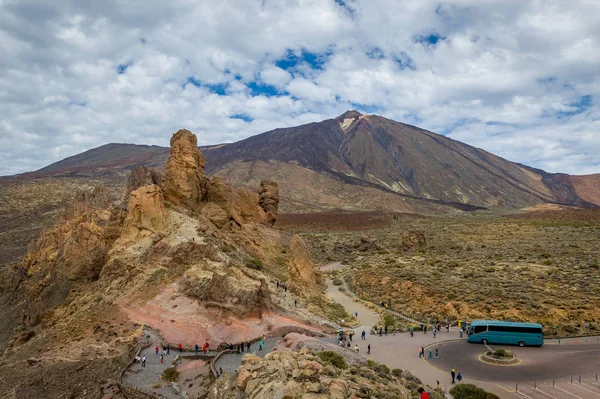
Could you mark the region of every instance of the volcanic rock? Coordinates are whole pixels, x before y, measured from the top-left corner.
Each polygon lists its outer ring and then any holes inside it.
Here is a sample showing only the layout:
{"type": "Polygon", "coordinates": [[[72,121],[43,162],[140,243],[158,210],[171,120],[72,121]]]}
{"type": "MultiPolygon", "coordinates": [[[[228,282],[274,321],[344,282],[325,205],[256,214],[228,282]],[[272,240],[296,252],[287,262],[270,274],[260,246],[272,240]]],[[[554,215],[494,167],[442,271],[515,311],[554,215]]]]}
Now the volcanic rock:
{"type": "Polygon", "coordinates": [[[165,167],[165,178],[163,188],[165,201],[176,206],[181,206],[195,212],[199,209],[200,203],[206,199],[209,179],[204,175],[204,169],[206,162],[204,157],[197,147],[197,137],[188,130],[182,129],[173,135],[170,142],[171,148],[170,155],[165,167]]]}
{"type": "Polygon", "coordinates": [[[269,180],[263,180],[261,182],[259,194],[259,203],[261,207],[266,213],[266,225],[273,226],[276,220],[278,211],[279,201],[279,192],[278,185],[276,182],[269,180]]]}
{"type": "Polygon", "coordinates": [[[291,289],[298,294],[301,293],[307,293],[316,289],[318,285],[322,283],[322,279],[320,274],[314,266],[311,260],[308,248],[300,236],[294,235],[290,242],[290,252],[292,257],[289,266],[289,271],[291,283],[291,289]]]}
{"type": "Polygon", "coordinates": [[[126,191],[125,195],[125,199],[128,200],[131,192],[143,186],[150,185],[156,185],[161,186],[163,178],[157,171],[150,169],[144,166],[138,166],[131,172],[128,178],[126,191]]]}
{"type": "Polygon", "coordinates": [[[234,194],[233,207],[234,211],[246,222],[257,222],[266,220],[267,216],[263,209],[259,204],[259,197],[257,193],[245,188],[240,188],[235,190],[234,194]]]}
{"type": "Polygon", "coordinates": [[[144,238],[164,230],[169,226],[169,217],[165,208],[163,196],[161,188],[156,185],[143,186],[135,190],[130,193],[129,208],[129,212],[124,223],[123,237],[130,239],[134,239],[144,238]]]}
{"type": "Polygon", "coordinates": [[[402,238],[402,249],[406,251],[415,248],[420,248],[426,246],[426,242],[425,233],[422,231],[404,231],[402,238]]]}

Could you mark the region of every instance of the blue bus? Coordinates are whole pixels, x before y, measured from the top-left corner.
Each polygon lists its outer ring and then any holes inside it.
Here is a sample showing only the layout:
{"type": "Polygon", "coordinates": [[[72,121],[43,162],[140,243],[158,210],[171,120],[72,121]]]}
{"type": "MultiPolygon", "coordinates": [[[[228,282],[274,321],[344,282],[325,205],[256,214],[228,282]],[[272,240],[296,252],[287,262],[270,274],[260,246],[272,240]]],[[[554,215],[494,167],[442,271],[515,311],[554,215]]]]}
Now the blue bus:
{"type": "Polygon", "coordinates": [[[468,342],[474,343],[493,344],[504,344],[524,346],[543,346],[543,338],[542,325],[537,323],[524,323],[500,321],[488,320],[473,320],[469,326],[468,331],[468,342]]]}

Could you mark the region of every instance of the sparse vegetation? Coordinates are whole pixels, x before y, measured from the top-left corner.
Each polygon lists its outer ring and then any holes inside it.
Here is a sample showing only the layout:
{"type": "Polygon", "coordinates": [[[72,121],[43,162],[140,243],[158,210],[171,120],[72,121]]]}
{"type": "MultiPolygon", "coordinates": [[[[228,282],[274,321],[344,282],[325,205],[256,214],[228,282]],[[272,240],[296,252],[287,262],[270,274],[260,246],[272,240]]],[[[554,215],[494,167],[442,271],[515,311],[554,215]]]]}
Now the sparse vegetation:
{"type": "Polygon", "coordinates": [[[500,399],[497,395],[488,392],[472,384],[458,384],[451,388],[449,392],[456,399],[500,399]]]}
{"type": "Polygon", "coordinates": [[[170,382],[174,382],[178,381],[179,377],[179,371],[174,367],[170,367],[166,369],[162,372],[161,378],[165,381],[170,382]]]}
{"type": "Polygon", "coordinates": [[[348,367],[346,362],[342,355],[336,352],[330,351],[324,351],[322,352],[318,352],[317,355],[323,361],[331,364],[336,367],[341,369],[345,369],[348,367]]]}
{"type": "Polygon", "coordinates": [[[259,259],[253,258],[251,258],[247,260],[245,264],[248,268],[256,270],[262,270],[263,268],[263,262],[259,259]]]}

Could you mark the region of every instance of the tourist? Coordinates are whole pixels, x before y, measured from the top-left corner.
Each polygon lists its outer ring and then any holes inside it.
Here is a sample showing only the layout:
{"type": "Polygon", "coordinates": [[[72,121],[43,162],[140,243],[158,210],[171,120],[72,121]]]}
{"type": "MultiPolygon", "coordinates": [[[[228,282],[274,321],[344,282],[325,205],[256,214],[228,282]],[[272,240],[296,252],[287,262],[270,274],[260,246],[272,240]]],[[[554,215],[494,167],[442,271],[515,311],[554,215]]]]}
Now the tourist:
{"type": "Polygon", "coordinates": [[[448,322],[446,325],[446,332],[448,333],[450,329],[450,325],[448,322]]]}
{"type": "Polygon", "coordinates": [[[433,337],[436,338],[436,330],[434,327],[433,332],[433,337]]]}
{"type": "Polygon", "coordinates": [[[427,326],[426,324],[423,328],[424,334],[428,333],[427,332],[427,326]]]}
{"type": "Polygon", "coordinates": [[[165,355],[161,354],[160,361],[161,364],[163,364],[164,360],[164,356],[165,355]]]}
{"type": "Polygon", "coordinates": [[[428,352],[428,359],[431,360],[433,355],[433,352],[431,348],[430,348],[428,352]]]}
{"type": "Polygon", "coordinates": [[[389,326],[385,325],[385,335],[388,335],[388,327],[389,326]]]}
{"type": "Polygon", "coordinates": [[[364,329],[361,334],[362,340],[366,340],[366,333],[364,329]]]}
{"type": "Polygon", "coordinates": [[[369,343],[367,349],[367,354],[371,354],[371,346],[369,343]]]}
{"type": "Polygon", "coordinates": [[[183,352],[183,347],[181,343],[180,342],[178,346],[179,352],[183,352]]]}
{"type": "Polygon", "coordinates": [[[379,336],[382,336],[382,332],[383,330],[381,326],[379,329],[379,336]]]}
{"type": "Polygon", "coordinates": [[[159,349],[158,345],[156,345],[155,350],[156,355],[160,354],[159,353],[159,349]]]}
{"type": "Polygon", "coordinates": [[[408,328],[408,329],[411,337],[415,336],[413,334],[413,328],[411,324],[408,328]]]}
{"type": "Polygon", "coordinates": [[[146,367],[146,357],[144,354],[142,357],[142,367],[146,367]]]}
{"type": "Polygon", "coordinates": [[[278,290],[280,288],[280,284],[278,280],[276,283],[277,287],[278,290]]]}
{"type": "Polygon", "coordinates": [[[351,343],[353,339],[352,337],[354,335],[351,333],[348,334],[349,340],[351,343]]]}
{"type": "Polygon", "coordinates": [[[359,348],[358,345],[355,344],[354,349],[357,354],[359,352],[359,348]]]}
{"type": "Polygon", "coordinates": [[[435,358],[438,359],[439,357],[439,350],[437,347],[435,350],[435,358]]]}
{"type": "Polygon", "coordinates": [[[167,354],[170,354],[170,345],[168,342],[167,347],[167,354]]]}
{"type": "Polygon", "coordinates": [[[222,375],[223,373],[223,371],[221,367],[219,369],[219,375],[222,375]]]}
{"type": "Polygon", "coordinates": [[[396,332],[396,328],[394,327],[393,326],[392,333],[393,331],[393,336],[395,336],[396,332]]]}
{"type": "Polygon", "coordinates": [[[197,343],[195,345],[195,354],[198,354],[199,351],[199,347],[197,343]]]}
{"type": "Polygon", "coordinates": [[[462,378],[462,376],[460,372],[458,372],[456,378],[459,384],[461,382],[462,378]]]}
{"type": "Polygon", "coordinates": [[[455,382],[455,377],[456,375],[454,367],[453,369],[452,367],[451,372],[452,384],[456,383],[455,382]]]}
{"type": "Polygon", "coordinates": [[[238,345],[237,348],[237,354],[241,354],[241,345],[238,345]]]}
{"type": "Polygon", "coordinates": [[[262,339],[260,340],[259,341],[259,351],[262,351],[263,349],[263,347],[264,343],[262,339]]]}
{"type": "Polygon", "coordinates": [[[297,301],[298,300],[294,299],[294,307],[297,307],[297,301]]]}
{"type": "Polygon", "coordinates": [[[247,343],[247,352],[250,352],[251,348],[251,343],[249,340],[247,343]]]}

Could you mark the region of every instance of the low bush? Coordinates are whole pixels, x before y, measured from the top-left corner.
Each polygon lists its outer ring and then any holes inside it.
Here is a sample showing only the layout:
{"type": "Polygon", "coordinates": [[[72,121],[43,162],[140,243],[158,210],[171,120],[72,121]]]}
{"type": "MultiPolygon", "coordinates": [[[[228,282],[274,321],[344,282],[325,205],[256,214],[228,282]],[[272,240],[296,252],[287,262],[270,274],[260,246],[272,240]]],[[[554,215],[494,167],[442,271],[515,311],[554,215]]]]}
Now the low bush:
{"type": "Polygon", "coordinates": [[[333,284],[337,286],[343,285],[343,281],[340,279],[337,278],[333,280],[333,284]]]}
{"type": "Polygon", "coordinates": [[[170,382],[174,382],[178,381],[179,377],[179,371],[174,368],[176,367],[170,367],[166,369],[162,372],[161,378],[165,381],[170,382]]]}
{"type": "Polygon", "coordinates": [[[246,267],[256,270],[262,270],[263,266],[263,264],[261,260],[254,258],[250,258],[250,259],[246,261],[246,267]]]}
{"type": "Polygon", "coordinates": [[[497,395],[488,392],[472,384],[459,384],[451,388],[449,392],[456,399],[500,399],[497,395]]]}
{"type": "Polygon", "coordinates": [[[391,370],[391,374],[396,377],[399,378],[401,378],[402,372],[404,370],[397,368],[395,368],[391,370]]]}
{"type": "Polygon", "coordinates": [[[494,350],[494,356],[499,357],[507,358],[511,358],[513,357],[513,353],[510,351],[501,348],[494,350]]]}
{"type": "Polygon", "coordinates": [[[343,356],[336,352],[330,351],[326,351],[322,352],[318,352],[317,355],[322,361],[329,363],[338,368],[343,369],[347,369],[347,364],[343,356]]]}

